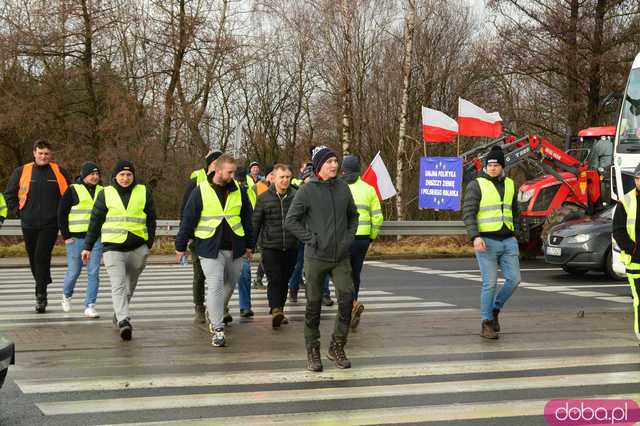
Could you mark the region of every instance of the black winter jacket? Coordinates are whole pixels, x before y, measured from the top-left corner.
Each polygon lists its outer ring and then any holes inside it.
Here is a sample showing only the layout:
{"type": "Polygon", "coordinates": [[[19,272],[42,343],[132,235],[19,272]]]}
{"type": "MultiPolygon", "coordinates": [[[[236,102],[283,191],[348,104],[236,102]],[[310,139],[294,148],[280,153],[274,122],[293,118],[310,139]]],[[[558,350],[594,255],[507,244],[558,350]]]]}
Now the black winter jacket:
{"type": "MultiPolygon", "coordinates": [[[[78,238],[85,238],[87,232],[78,233],[74,233],[69,230],[69,221],[68,219],[71,208],[79,203],[79,199],[76,190],[69,186],[67,190],[60,200],[58,211],[58,226],[63,239],[78,238]]],[[[85,184],[79,179],[76,183],[84,185],[91,197],[94,197],[96,186],[92,186],[85,184]]]]}
{"type": "MultiPolygon", "coordinates": [[[[502,229],[496,232],[480,233],[478,230],[476,214],[478,214],[481,197],[481,190],[476,178],[468,184],[464,194],[463,213],[463,218],[469,238],[473,241],[476,237],[480,236],[497,240],[504,240],[515,235],[515,233],[503,225],[502,229]]],[[[493,182],[501,198],[504,196],[504,185],[505,175],[503,174],[495,178],[491,177],[483,171],[477,176],[488,179],[493,182]]],[[[518,217],[517,192],[516,186],[512,204],[512,213],[515,227],[516,218],[518,217]]]]}
{"type": "MultiPolygon", "coordinates": [[[[201,216],[203,205],[201,191],[197,189],[192,190],[187,203],[182,212],[180,229],[176,237],[175,246],[176,250],[181,252],[186,251],[189,239],[194,240],[195,251],[199,257],[210,258],[217,258],[219,250],[232,249],[234,259],[241,257],[245,254],[246,249],[254,249],[253,235],[251,218],[253,210],[249,199],[244,188],[240,188],[242,201],[242,206],[240,214],[245,236],[240,238],[231,230],[226,220],[222,221],[211,238],[203,239],[195,237],[194,233],[201,216]]],[[[231,192],[238,190],[233,181],[222,188],[212,184],[222,206],[226,204],[226,196],[231,192]]]]}
{"type": "Polygon", "coordinates": [[[261,233],[261,247],[269,249],[282,250],[296,249],[299,243],[296,237],[289,231],[285,229],[285,221],[287,213],[295,196],[296,192],[295,188],[289,187],[287,192],[282,196],[278,194],[274,185],[270,185],[269,190],[258,196],[253,216],[253,230],[254,240],[255,242],[261,233]]]}
{"type": "MultiPolygon", "coordinates": [[[[58,228],[57,214],[59,202],[62,197],[53,171],[49,165],[43,166],[34,165],[32,172],[31,183],[25,206],[22,210],[18,210],[18,199],[19,181],[23,170],[23,166],[16,168],[10,178],[5,191],[5,196],[7,205],[10,212],[21,219],[21,226],[24,228],[33,229],[58,228]]],[[[66,179],[69,185],[72,181],[67,171],[61,167],[61,172],[66,179]]]]}
{"type": "MultiPolygon", "coordinates": [[[[146,185],[146,205],[143,211],[147,214],[146,223],[149,238],[146,242],[138,236],[129,232],[125,241],[121,244],[107,243],[103,243],[103,251],[118,251],[123,252],[132,251],[145,244],[151,249],[154,242],[156,229],[156,213],[151,191],[148,185],[146,185]]],[[[89,228],[85,238],[84,250],[91,250],[99,237],[100,239],[102,226],[104,224],[108,210],[106,205],[105,192],[103,189],[97,197],[92,211],[89,228]]],[[[137,184],[135,180],[127,189],[119,186],[113,178],[111,184],[117,190],[122,200],[124,207],[127,207],[133,189],[137,184]]]]}
{"type": "Polygon", "coordinates": [[[285,220],[285,227],[301,241],[305,242],[305,257],[327,262],[337,262],[341,261],[349,256],[349,249],[353,241],[358,224],[358,213],[350,190],[346,182],[340,179],[321,180],[318,176],[314,176],[298,190],[285,220]]]}

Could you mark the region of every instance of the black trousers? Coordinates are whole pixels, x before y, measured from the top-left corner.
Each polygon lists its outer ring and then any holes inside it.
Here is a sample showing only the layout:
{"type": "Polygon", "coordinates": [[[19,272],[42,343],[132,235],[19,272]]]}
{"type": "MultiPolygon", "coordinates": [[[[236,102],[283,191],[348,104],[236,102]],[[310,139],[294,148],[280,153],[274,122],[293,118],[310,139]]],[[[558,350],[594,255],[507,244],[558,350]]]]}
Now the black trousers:
{"type": "Polygon", "coordinates": [[[23,235],[27,252],[29,258],[30,268],[36,284],[35,290],[37,302],[47,302],[47,285],[52,282],[50,269],[52,252],[58,233],[58,228],[33,229],[29,228],[22,228],[23,235]]]}
{"type": "Polygon", "coordinates": [[[361,280],[361,273],[366,256],[371,240],[368,238],[356,238],[353,242],[350,248],[350,261],[352,269],[352,275],[355,291],[355,300],[357,300],[359,292],[361,280]]]}
{"type": "Polygon", "coordinates": [[[297,248],[285,251],[265,248],[262,251],[262,260],[268,281],[267,293],[269,305],[271,309],[278,308],[284,308],[287,296],[289,280],[293,272],[297,259],[297,248]]]}

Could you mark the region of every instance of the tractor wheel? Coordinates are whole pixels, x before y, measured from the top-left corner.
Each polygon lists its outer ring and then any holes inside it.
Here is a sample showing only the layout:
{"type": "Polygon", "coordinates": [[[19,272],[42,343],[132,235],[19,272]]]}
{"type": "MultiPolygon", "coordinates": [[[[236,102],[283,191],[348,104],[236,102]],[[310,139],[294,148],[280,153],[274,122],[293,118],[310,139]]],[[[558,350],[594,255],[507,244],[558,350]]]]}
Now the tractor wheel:
{"type": "Polygon", "coordinates": [[[543,242],[547,239],[552,228],[558,224],[585,216],[585,210],[577,205],[569,204],[565,204],[555,210],[546,218],[542,228],[541,239],[543,242]]]}

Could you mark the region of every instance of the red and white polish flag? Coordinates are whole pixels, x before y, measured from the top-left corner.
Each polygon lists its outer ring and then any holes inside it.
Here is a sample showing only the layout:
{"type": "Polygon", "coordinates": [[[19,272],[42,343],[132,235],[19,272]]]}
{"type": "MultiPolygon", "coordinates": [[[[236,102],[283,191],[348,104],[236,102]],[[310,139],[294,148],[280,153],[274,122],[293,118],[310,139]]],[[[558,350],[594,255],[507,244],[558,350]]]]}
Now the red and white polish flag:
{"type": "Polygon", "coordinates": [[[458,134],[458,122],[440,111],[432,109],[426,107],[422,107],[423,140],[426,142],[448,142],[453,141],[458,134]]]}
{"type": "Polygon", "coordinates": [[[397,194],[397,193],[387,169],[381,157],[379,152],[378,152],[367,169],[365,171],[362,176],[362,180],[366,182],[375,188],[377,195],[380,200],[385,200],[392,197],[397,194]]]}
{"type": "Polygon", "coordinates": [[[459,128],[459,134],[463,136],[474,136],[498,138],[502,133],[502,119],[498,112],[488,113],[485,110],[462,98],[459,98],[458,120],[459,128]]]}

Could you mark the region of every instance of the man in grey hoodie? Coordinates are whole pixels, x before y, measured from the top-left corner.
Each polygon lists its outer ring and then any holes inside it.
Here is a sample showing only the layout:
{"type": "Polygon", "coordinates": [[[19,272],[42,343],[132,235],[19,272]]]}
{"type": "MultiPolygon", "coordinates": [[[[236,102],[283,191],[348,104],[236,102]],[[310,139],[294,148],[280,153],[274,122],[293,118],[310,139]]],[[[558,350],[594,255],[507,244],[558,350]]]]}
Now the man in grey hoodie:
{"type": "Polygon", "coordinates": [[[305,242],[304,269],[307,280],[306,289],[305,340],[307,351],[307,368],[311,371],[322,371],[320,356],[320,335],[319,328],[323,287],[326,274],[331,274],[335,286],[339,308],[328,356],[340,368],[350,368],[351,364],[344,351],[350,324],[354,293],[349,252],[358,224],[358,213],[349,188],[345,182],[337,178],[339,165],[336,152],[324,146],[313,149],[312,160],[315,175],[299,189],[288,212],[284,226],[301,241],[305,242]]]}

